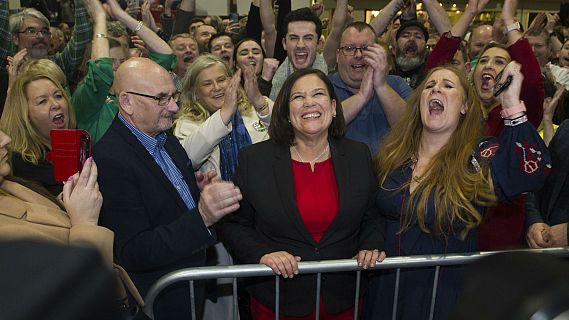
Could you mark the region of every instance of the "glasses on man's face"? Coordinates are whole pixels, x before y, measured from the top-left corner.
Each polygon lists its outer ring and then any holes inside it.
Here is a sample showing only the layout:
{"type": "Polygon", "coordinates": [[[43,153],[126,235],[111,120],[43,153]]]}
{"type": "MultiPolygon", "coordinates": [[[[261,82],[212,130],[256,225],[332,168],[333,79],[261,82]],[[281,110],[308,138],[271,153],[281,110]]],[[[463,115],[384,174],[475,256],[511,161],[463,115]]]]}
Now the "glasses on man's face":
{"type": "Polygon", "coordinates": [[[174,94],[168,95],[153,96],[135,92],[127,91],[126,93],[132,94],[152,99],[156,101],[159,106],[167,106],[171,99],[172,99],[177,103],[181,94],[181,93],[177,91],[174,94]]]}
{"type": "Polygon", "coordinates": [[[22,31],[18,32],[18,33],[27,35],[28,36],[51,36],[51,33],[48,28],[38,29],[31,27],[29,27],[22,31]]]}
{"type": "Polygon", "coordinates": [[[340,47],[340,49],[343,55],[348,56],[354,56],[359,49],[362,56],[365,50],[366,52],[368,49],[368,45],[360,47],[352,46],[346,46],[340,47]]]}

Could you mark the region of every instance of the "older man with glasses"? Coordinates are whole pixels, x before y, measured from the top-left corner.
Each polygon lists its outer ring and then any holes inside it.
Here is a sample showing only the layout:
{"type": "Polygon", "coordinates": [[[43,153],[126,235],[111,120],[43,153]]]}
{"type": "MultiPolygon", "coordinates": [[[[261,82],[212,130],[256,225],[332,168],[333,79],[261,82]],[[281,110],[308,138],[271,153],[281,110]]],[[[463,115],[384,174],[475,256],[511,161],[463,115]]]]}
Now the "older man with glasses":
{"type": "Polygon", "coordinates": [[[372,154],[377,153],[381,141],[383,137],[404,111],[406,98],[412,93],[411,89],[401,77],[388,75],[390,68],[387,51],[381,46],[376,43],[376,34],[371,26],[363,22],[355,22],[348,25],[343,32],[336,55],[338,72],[330,76],[336,93],[341,100],[347,125],[346,137],[362,142],[367,144],[372,154]]]}
{"type": "MultiPolygon", "coordinates": [[[[225,215],[237,209],[242,196],[238,188],[230,182],[214,181],[212,174],[201,174],[195,179],[191,162],[176,138],[169,132],[175,114],[178,110],[177,100],[179,95],[168,72],[158,64],[147,58],[132,58],[120,65],[116,73],[113,89],[117,97],[119,112],[108,130],[94,147],[94,158],[99,169],[98,182],[104,200],[100,223],[115,233],[114,250],[116,259],[127,271],[143,296],[161,276],[178,269],[202,266],[206,263],[206,248],[215,244],[215,236],[207,229],[225,215]]],[[[154,319],[190,319],[189,287],[173,285],[164,290],[154,304],[154,319]]],[[[204,297],[203,283],[198,283],[195,290],[197,318],[201,319],[204,297]]]]}
{"type": "Polygon", "coordinates": [[[16,52],[27,49],[27,58],[37,59],[48,58],[56,63],[64,72],[68,80],[72,79],[82,62],[85,51],[91,39],[92,29],[84,2],[93,0],[75,0],[75,24],[71,38],[62,51],[48,57],[48,52],[51,36],[49,20],[38,10],[31,8],[27,8],[13,15],[9,15],[8,0],[1,0],[0,5],[0,67],[0,109],[4,104],[8,79],[5,66],[7,57],[14,54],[14,48],[16,52]]]}

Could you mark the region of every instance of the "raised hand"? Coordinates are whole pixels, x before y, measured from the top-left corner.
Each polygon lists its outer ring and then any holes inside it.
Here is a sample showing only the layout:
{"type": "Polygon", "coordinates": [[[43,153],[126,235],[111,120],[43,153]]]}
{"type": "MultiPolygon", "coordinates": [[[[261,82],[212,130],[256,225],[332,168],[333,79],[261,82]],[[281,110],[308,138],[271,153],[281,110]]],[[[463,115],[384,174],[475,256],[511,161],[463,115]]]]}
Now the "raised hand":
{"type": "Polygon", "coordinates": [[[155,20],[151,12],[150,7],[150,3],[148,0],[143,3],[143,4],[141,8],[141,15],[143,23],[153,31],[156,32],[158,31],[158,28],[155,22],[155,20]]]}
{"type": "Polygon", "coordinates": [[[256,70],[256,66],[252,65],[245,65],[242,70],[244,82],[244,88],[246,95],[249,100],[254,106],[256,110],[261,111],[265,104],[265,100],[259,90],[257,79],[256,70]]]}
{"type": "Polygon", "coordinates": [[[240,85],[241,77],[241,71],[239,68],[234,75],[225,89],[224,103],[220,111],[222,119],[225,125],[228,125],[238,108],[238,102],[240,85]]]}
{"type": "Polygon", "coordinates": [[[264,58],[263,63],[263,67],[261,77],[266,81],[271,81],[279,66],[279,60],[278,60],[274,58],[264,58]]]}
{"type": "Polygon", "coordinates": [[[387,58],[387,54],[384,48],[377,44],[371,44],[364,53],[364,60],[368,65],[368,69],[371,67],[373,70],[373,85],[376,90],[381,86],[386,85],[386,77],[389,71],[389,66],[387,58]]]}
{"type": "Polygon", "coordinates": [[[9,83],[8,88],[15,81],[20,72],[23,65],[27,60],[27,55],[28,53],[26,47],[18,52],[13,56],[7,56],[7,69],[9,77],[9,83]]]}
{"type": "Polygon", "coordinates": [[[503,83],[509,77],[507,76],[512,76],[512,82],[507,89],[506,89],[497,97],[504,109],[517,106],[521,103],[519,99],[524,76],[521,72],[522,65],[515,61],[512,61],[503,69],[501,78],[499,83],[503,83]]]}
{"type": "Polygon", "coordinates": [[[471,12],[477,14],[481,12],[489,2],[491,0],[469,0],[467,6],[465,10],[465,12],[471,12]]]}

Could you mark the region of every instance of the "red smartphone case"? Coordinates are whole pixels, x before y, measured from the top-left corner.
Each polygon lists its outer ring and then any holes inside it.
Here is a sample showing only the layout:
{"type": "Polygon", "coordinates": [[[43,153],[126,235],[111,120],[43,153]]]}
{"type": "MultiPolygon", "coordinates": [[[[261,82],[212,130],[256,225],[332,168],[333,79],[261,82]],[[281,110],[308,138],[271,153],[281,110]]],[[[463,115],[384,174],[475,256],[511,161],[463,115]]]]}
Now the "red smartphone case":
{"type": "Polygon", "coordinates": [[[92,154],[92,144],[90,135],[86,130],[64,129],[55,129],[50,131],[52,151],[50,153],[49,158],[53,161],[54,167],[54,177],[56,181],[65,181],[71,176],[82,169],[84,163],[92,154]]]}

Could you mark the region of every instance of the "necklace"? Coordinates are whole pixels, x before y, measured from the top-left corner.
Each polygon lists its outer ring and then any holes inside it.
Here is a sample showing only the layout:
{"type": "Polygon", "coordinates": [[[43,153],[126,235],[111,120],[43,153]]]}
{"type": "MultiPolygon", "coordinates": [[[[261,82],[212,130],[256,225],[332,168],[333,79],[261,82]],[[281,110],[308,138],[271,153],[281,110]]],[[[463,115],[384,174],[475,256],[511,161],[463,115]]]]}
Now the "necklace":
{"type": "Polygon", "coordinates": [[[307,161],[303,159],[303,158],[295,146],[292,147],[295,152],[298,156],[302,163],[303,162],[307,162],[311,164],[311,165],[315,163],[318,160],[328,151],[329,147],[329,145],[327,144],[323,151],[317,157],[310,161],[307,161]]]}
{"type": "Polygon", "coordinates": [[[411,156],[412,166],[412,180],[417,183],[421,183],[422,177],[422,176],[415,175],[414,172],[417,165],[418,161],[417,157],[414,155],[411,156]]]}

